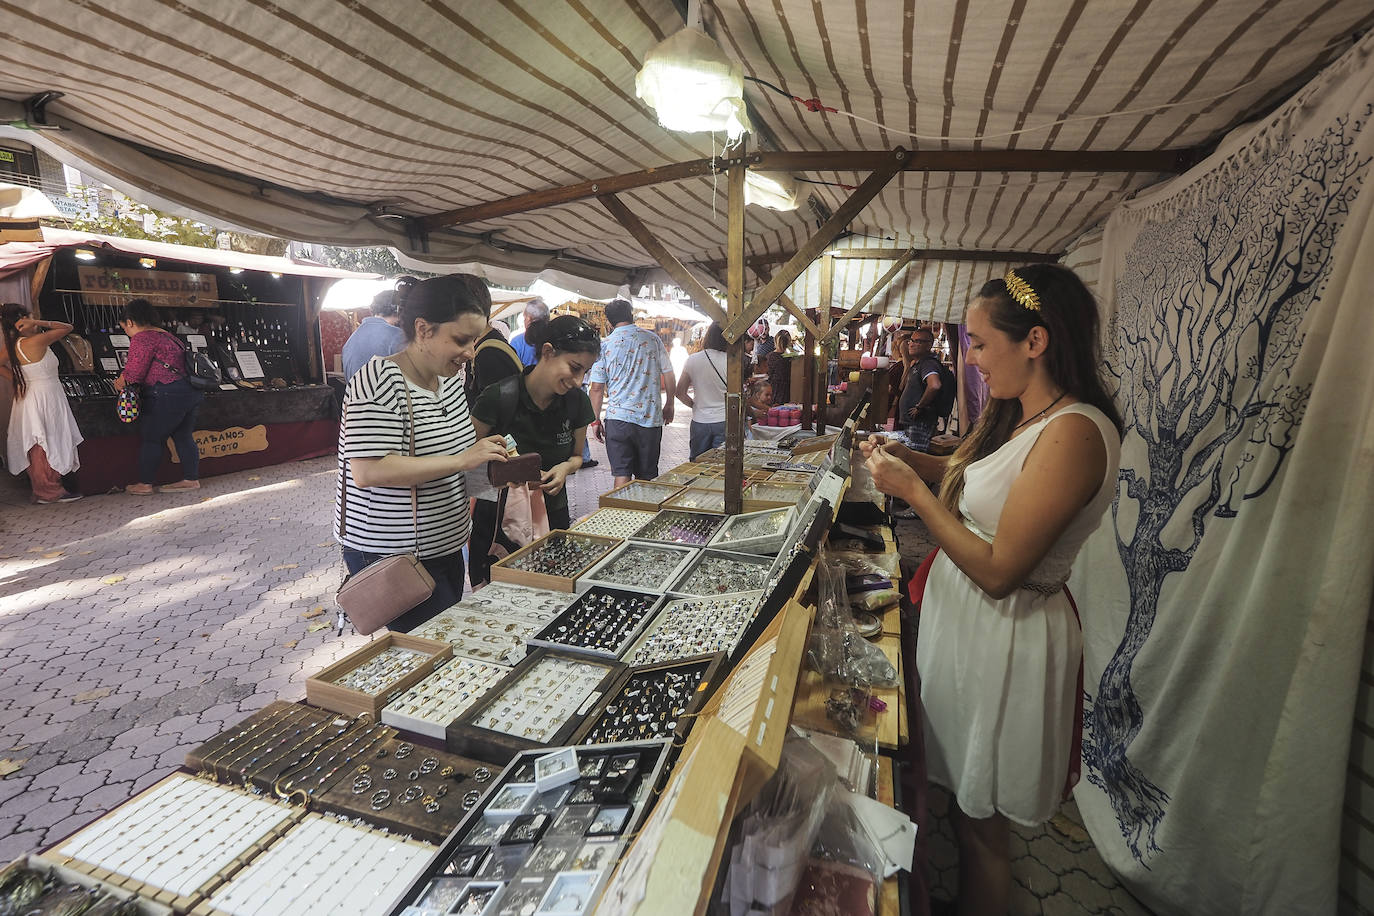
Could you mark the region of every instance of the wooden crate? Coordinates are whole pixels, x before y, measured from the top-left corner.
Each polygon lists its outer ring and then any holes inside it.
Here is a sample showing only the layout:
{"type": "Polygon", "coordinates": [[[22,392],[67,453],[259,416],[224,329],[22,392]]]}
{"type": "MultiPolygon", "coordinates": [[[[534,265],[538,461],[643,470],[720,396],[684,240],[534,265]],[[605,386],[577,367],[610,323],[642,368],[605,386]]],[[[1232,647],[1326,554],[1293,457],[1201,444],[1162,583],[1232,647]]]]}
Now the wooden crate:
{"type": "Polygon", "coordinates": [[[431,673],[438,663],[453,656],[452,644],[387,631],[359,649],[310,678],[306,682],[307,701],[314,705],[352,716],[368,714],[375,720],[379,718],[382,708],[410,687],[431,673]],[[421,651],[429,656],[409,672],[375,693],[367,693],[341,686],[334,681],[391,647],[421,651]]]}
{"type": "Polygon", "coordinates": [[[564,592],[573,592],[577,590],[577,581],[621,543],[623,539],[558,529],[553,531],[492,565],[491,576],[493,582],[507,582],[513,584],[564,592]],[[513,566],[555,539],[569,537],[598,543],[605,547],[603,551],[572,576],[558,576],[517,568],[513,566]]]}

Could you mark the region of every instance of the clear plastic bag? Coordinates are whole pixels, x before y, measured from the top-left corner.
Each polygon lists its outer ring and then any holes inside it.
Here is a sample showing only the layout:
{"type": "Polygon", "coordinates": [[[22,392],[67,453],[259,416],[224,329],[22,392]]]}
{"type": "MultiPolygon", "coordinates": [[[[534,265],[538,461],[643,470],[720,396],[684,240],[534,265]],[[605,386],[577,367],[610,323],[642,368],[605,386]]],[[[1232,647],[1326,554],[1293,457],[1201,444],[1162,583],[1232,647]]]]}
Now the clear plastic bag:
{"type": "Polygon", "coordinates": [[[869,553],[848,550],[828,551],[828,561],[841,567],[849,574],[878,574],[894,579],[900,577],[900,555],[895,552],[887,553],[869,553]]]}
{"type": "MultiPolygon", "coordinates": [[[[869,643],[859,634],[844,585],[845,568],[831,561],[832,553],[823,549],[817,563],[818,607],[807,651],[809,666],[824,677],[861,688],[876,686],[890,687],[897,686],[897,671],[878,647],[869,643]]],[[[837,726],[852,732],[845,723],[854,717],[836,718],[837,726]]],[[[858,718],[854,720],[855,728],[862,720],[864,711],[860,708],[858,718]]]]}

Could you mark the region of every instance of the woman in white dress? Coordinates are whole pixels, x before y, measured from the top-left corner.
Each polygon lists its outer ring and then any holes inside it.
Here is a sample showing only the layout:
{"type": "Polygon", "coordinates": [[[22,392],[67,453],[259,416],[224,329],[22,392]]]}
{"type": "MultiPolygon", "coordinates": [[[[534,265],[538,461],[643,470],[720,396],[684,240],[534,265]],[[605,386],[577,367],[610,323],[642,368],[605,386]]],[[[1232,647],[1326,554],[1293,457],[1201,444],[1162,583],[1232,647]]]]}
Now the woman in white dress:
{"type": "Polygon", "coordinates": [[[1099,376],[1098,315],[1093,297],[1071,269],[1042,264],[1018,268],[984,286],[968,311],[969,361],[988,384],[990,403],[954,456],[939,458],[871,440],[862,447],[879,489],[907,501],[923,520],[940,549],[925,584],[916,652],[924,714],[925,749],[929,778],[955,793],[960,854],[960,913],[1006,914],[1010,890],[1010,822],[1033,826],[1049,819],[1077,778],[1077,741],[1081,726],[1082,628],[1064,585],[1077,552],[1114,498],[1120,453],[1121,419],[1099,376]],[[922,480],[942,481],[938,498],[922,480]]]}
{"type": "Polygon", "coordinates": [[[79,466],[77,448],[83,440],[60,382],[58,361],[50,346],[74,330],[71,324],[33,319],[21,304],[7,303],[0,307],[0,333],[3,337],[3,352],[0,356],[0,368],[13,384],[15,398],[9,421],[7,443],[7,465],[12,475],[28,472],[35,502],[41,504],[73,501],[81,498],[80,494],[67,491],[60,480],[62,476],[74,472],[79,466]]]}

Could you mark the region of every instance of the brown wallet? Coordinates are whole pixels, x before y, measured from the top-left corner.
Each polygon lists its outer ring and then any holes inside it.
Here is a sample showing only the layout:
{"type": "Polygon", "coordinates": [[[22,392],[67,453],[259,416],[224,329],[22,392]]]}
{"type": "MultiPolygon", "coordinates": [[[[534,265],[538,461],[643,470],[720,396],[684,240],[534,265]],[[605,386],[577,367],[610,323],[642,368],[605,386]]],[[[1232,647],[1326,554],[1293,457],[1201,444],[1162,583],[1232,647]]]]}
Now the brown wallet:
{"type": "Polygon", "coordinates": [[[490,485],[498,487],[508,484],[517,484],[541,481],[541,456],[537,453],[514,455],[504,462],[487,462],[487,474],[490,485]]]}

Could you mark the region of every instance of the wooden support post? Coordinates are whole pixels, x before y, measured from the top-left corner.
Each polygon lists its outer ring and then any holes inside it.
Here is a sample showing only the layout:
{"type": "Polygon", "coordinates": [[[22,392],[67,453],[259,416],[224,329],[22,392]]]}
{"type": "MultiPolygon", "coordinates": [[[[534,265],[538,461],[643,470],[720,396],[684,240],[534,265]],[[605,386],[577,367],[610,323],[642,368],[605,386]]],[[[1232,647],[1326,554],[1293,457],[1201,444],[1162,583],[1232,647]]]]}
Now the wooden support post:
{"type": "Polygon", "coordinates": [[[805,387],[797,392],[802,404],[801,423],[803,429],[812,430],[814,412],[814,401],[815,389],[814,380],[817,370],[815,351],[820,336],[811,330],[816,327],[815,321],[806,323],[803,347],[803,374],[806,381],[805,387]]]}
{"type": "Polygon", "coordinates": [[[749,305],[741,314],[731,316],[731,326],[725,330],[727,340],[737,339],[796,279],[809,264],[830,244],[905,165],[909,155],[908,150],[898,147],[885,156],[868,177],[799,250],[773,276],[754,296],[749,305]]]}
{"type": "Polygon", "coordinates": [[[599,195],[598,200],[611,214],[660,265],[706,314],[723,327],[727,322],[726,316],[708,290],[690,272],[681,261],[664,246],[646,225],[613,194],[599,195]]]}
{"type": "MultiPolygon", "coordinates": [[[[833,331],[834,326],[830,324],[833,295],[834,264],[832,259],[823,257],[820,264],[820,298],[818,310],[818,319],[823,318],[824,331],[818,338],[818,345],[823,344],[833,331]]],[[[818,436],[824,435],[828,372],[828,361],[818,358],[813,379],[813,391],[816,414],[815,419],[815,429],[818,436]]]]}
{"type": "Polygon", "coordinates": [[[877,295],[884,290],[905,267],[910,264],[917,254],[917,249],[908,249],[900,254],[892,265],[856,302],[832,327],[832,331],[838,329],[847,328],[850,321],[860,314],[877,295]]]}
{"type": "MultiPolygon", "coordinates": [[[[745,408],[743,363],[745,344],[743,334],[728,337],[726,411],[727,418],[724,505],[727,516],[740,514],[743,506],[743,468],[744,412],[745,408]]],[[[746,168],[741,154],[728,171],[727,298],[727,313],[730,321],[738,321],[744,312],[744,183],[746,168]]]]}

